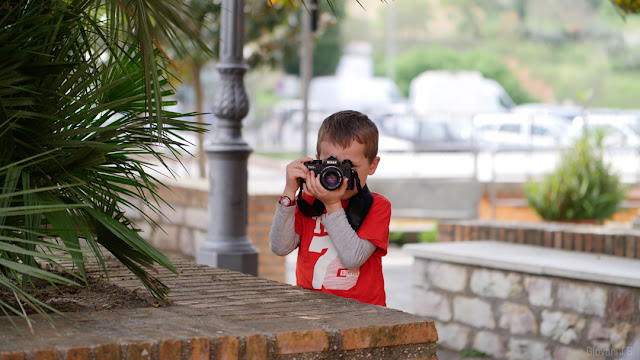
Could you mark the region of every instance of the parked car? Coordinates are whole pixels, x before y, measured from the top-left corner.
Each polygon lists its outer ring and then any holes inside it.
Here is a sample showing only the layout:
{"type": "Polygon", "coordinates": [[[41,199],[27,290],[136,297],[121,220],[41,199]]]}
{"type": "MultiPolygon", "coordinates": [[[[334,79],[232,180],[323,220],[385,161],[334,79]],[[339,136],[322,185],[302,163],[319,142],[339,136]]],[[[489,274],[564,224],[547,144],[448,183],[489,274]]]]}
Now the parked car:
{"type": "Polygon", "coordinates": [[[563,145],[570,124],[565,120],[559,119],[555,117],[545,116],[533,116],[523,113],[484,113],[475,115],[473,120],[474,130],[474,135],[478,142],[486,146],[501,149],[552,149],[563,145]]]}
{"type": "Polygon", "coordinates": [[[568,132],[569,136],[566,142],[568,146],[570,141],[581,134],[585,127],[592,130],[598,129],[604,132],[603,145],[608,148],[636,148],[640,149],[640,112],[624,111],[601,111],[596,110],[586,112],[584,115],[575,117],[568,132]]]}
{"type": "Polygon", "coordinates": [[[473,151],[476,147],[471,137],[471,118],[468,116],[458,116],[454,114],[435,113],[428,116],[420,116],[413,114],[405,114],[386,118],[382,126],[382,130],[386,133],[392,136],[413,142],[414,151],[473,151]]]}

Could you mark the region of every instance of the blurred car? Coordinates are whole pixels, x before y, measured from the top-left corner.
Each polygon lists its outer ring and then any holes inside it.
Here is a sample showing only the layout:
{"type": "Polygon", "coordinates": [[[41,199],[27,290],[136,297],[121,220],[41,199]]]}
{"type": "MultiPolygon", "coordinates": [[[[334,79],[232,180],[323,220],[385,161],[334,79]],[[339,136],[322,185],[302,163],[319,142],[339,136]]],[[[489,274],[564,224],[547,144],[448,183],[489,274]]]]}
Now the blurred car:
{"type": "Polygon", "coordinates": [[[577,116],[581,115],[584,111],[583,107],[571,105],[563,105],[544,103],[526,103],[515,106],[511,110],[513,113],[524,114],[538,118],[547,117],[565,121],[569,123],[577,116]]]}
{"type": "Polygon", "coordinates": [[[494,80],[483,77],[481,73],[473,71],[450,71],[433,70],[424,72],[413,79],[410,85],[410,103],[412,111],[419,115],[427,115],[438,112],[473,114],[483,112],[505,112],[510,110],[514,105],[512,100],[502,86],[494,80]]]}
{"type": "Polygon", "coordinates": [[[413,143],[413,147],[414,151],[422,152],[431,151],[435,152],[440,151],[472,151],[477,148],[471,137],[471,122],[469,117],[465,116],[456,116],[456,114],[435,113],[428,116],[420,116],[413,114],[404,114],[386,118],[382,126],[382,130],[386,133],[395,137],[407,140],[413,143]]]}
{"type": "Polygon", "coordinates": [[[572,140],[581,135],[585,128],[593,130],[597,129],[604,132],[603,145],[607,148],[640,148],[640,112],[624,111],[600,111],[596,110],[587,112],[583,115],[575,117],[569,130],[569,135],[566,141],[566,145],[570,144],[572,140]]]}
{"type": "Polygon", "coordinates": [[[483,113],[475,115],[473,121],[474,131],[474,135],[478,142],[490,147],[501,149],[551,149],[562,146],[570,125],[567,121],[555,117],[545,116],[533,116],[523,113],[483,113]]]}

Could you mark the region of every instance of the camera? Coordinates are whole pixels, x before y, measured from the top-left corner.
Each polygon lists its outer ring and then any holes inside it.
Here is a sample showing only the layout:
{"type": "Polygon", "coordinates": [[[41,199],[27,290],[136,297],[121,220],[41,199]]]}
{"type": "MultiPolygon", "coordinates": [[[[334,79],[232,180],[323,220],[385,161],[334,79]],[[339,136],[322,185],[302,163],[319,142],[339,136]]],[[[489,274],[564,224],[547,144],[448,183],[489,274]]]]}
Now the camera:
{"type": "MultiPolygon", "coordinates": [[[[303,163],[310,171],[314,171],[315,175],[320,175],[320,182],[324,188],[331,191],[339,189],[341,187],[344,177],[348,177],[347,190],[352,190],[354,186],[355,177],[358,176],[353,166],[352,162],[348,159],[343,160],[341,163],[334,157],[330,156],[326,161],[316,160],[305,162],[303,163]]],[[[300,184],[304,183],[304,179],[300,179],[300,184]]]]}

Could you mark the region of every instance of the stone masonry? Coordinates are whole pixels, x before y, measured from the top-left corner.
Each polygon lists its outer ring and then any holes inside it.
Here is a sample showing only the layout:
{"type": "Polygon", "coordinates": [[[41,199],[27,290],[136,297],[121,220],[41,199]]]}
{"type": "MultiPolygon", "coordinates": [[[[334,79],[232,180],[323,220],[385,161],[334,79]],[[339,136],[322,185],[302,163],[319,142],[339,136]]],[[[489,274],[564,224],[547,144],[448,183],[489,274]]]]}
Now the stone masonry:
{"type": "MultiPolygon", "coordinates": [[[[172,289],[169,298],[173,305],[166,306],[85,313],[67,313],[63,316],[53,315],[55,328],[42,318],[35,316],[34,334],[30,334],[24,320],[14,316],[12,320],[21,330],[23,335],[19,334],[7,317],[0,317],[0,360],[62,359],[73,360],[206,359],[244,359],[249,360],[272,359],[292,360],[317,359],[436,359],[435,352],[437,337],[434,321],[422,317],[383,307],[370,305],[232,271],[194,264],[181,258],[171,258],[179,273],[179,277],[164,269],[159,270],[158,277],[172,289]]],[[[110,282],[145,297],[149,295],[140,282],[125,268],[110,261],[110,282]]],[[[93,266],[88,269],[89,276],[104,277],[100,268],[93,266]]],[[[597,331],[608,331],[606,327],[597,331]]]]}
{"type": "Polygon", "coordinates": [[[414,313],[435,319],[439,337],[439,345],[452,350],[473,349],[486,353],[495,359],[559,360],[578,359],[605,359],[607,354],[621,355],[631,351],[629,347],[634,340],[640,336],[640,288],[553,276],[548,276],[424,258],[416,255],[414,263],[414,313]]]}

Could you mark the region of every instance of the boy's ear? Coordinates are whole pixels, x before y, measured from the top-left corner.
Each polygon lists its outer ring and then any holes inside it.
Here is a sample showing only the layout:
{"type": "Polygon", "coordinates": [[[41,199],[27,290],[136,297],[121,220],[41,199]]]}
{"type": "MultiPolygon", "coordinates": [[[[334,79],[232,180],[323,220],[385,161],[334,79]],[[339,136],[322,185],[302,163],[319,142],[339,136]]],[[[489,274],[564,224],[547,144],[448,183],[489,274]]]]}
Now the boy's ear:
{"type": "Polygon", "coordinates": [[[378,156],[376,156],[371,163],[369,170],[368,175],[373,175],[375,172],[379,163],[380,159],[380,157],[378,156]]]}

